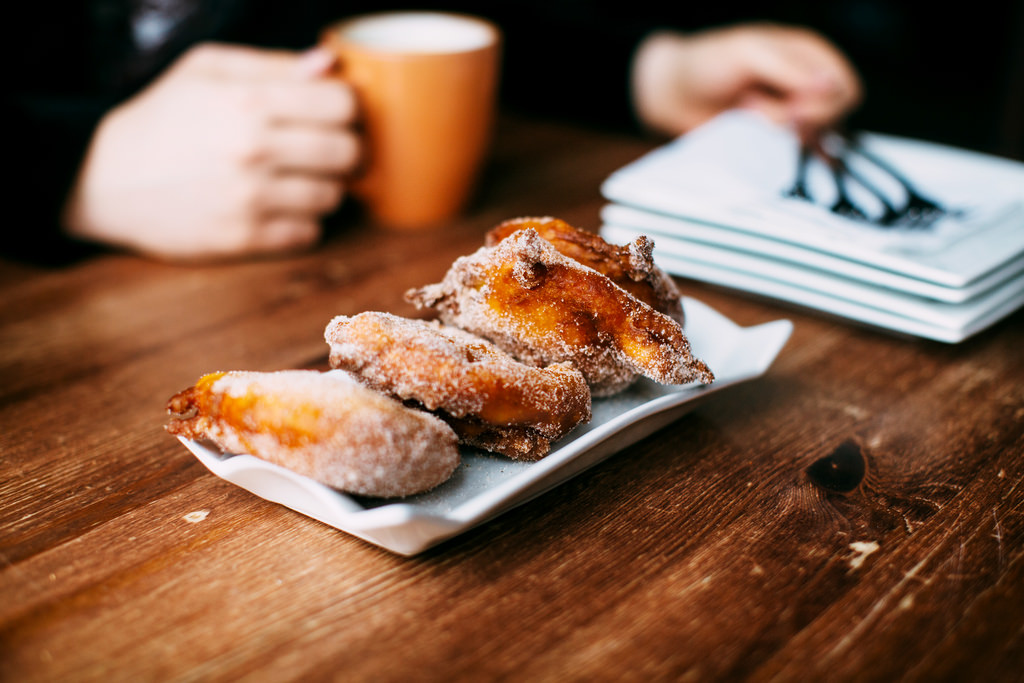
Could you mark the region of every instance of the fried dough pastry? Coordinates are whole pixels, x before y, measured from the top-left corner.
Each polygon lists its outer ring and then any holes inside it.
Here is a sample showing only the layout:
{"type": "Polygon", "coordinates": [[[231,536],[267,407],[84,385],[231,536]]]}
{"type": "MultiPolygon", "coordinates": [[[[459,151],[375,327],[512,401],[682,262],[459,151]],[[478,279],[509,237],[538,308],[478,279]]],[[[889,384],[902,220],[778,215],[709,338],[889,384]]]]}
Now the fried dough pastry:
{"type": "Polygon", "coordinates": [[[229,453],[248,453],[301,474],[341,491],[375,497],[400,497],[426,491],[449,479],[460,462],[456,435],[448,425],[429,413],[406,407],[394,399],[367,388],[342,372],[321,372],[310,370],[286,370],[274,372],[222,372],[206,374],[193,386],[173,396],[167,405],[171,418],[165,429],[172,434],[193,439],[208,439],[229,453]]]}
{"type": "Polygon", "coordinates": [[[591,395],[583,374],[565,362],[536,368],[521,363],[482,338],[436,321],[415,320],[380,312],[365,312],[357,315],[335,317],[326,327],[324,337],[330,348],[329,361],[331,367],[349,371],[370,387],[435,412],[454,428],[462,443],[523,460],[537,460],[548,453],[552,442],[591,418],[591,395]]]}
{"type": "Polygon", "coordinates": [[[457,258],[441,282],[407,291],[406,299],[419,307],[435,309],[442,321],[488,339],[524,363],[543,367],[557,362],[570,362],[585,375],[594,396],[606,396],[624,389],[640,374],[665,384],[713,381],[713,374],[706,364],[692,356],[689,342],[678,322],[632,296],[606,276],[560,253],[533,228],[518,230],[493,247],[482,247],[475,253],[457,258]]]}
{"type": "Polygon", "coordinates": [[[524,217],[504,221],[486,234],[485,246],[494,246],[513,233],[524,228],[533,228],[562,254],[600,272],[638,299],[683,324],[684,316],[680,292],[671,277],[654,263],[653,256],[654,243],[648,236],[640,236],[628,245],[620,246],[611,244],[598,235],[575,227],[560,219],[549,217],[524,217]]]}

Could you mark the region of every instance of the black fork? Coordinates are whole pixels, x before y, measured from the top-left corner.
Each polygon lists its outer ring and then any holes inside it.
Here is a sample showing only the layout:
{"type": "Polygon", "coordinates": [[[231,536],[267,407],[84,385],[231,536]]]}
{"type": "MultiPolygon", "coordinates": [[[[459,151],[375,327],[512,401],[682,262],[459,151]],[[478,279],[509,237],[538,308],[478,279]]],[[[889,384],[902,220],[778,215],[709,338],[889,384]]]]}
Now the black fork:
{"type": "Polygon", "coordinates": [[[784,193],[784,196],[812,201],[812,198],[806,185],[807,167],[813,155],[813,151],[810,145],[802,144],[800,147],[797,168],[796,178],[792,187],[784,193]]]}
{"type": "Polygon", "coordinates": [[[882,226],[897,226],[903,218],[904,210],[895,208],[885,194],[863,176],[850,168],[843,156],[834,156],[826,161],[830,165],[839,196],[839,200],[831,207],[833,212],[860,220],[872,222],[882,226]],[[883,214],[876,218],[869,218],[864,211],[855,205],[850,199],[845,186],[847,178],[854,181],[873,195],[883,207],[883,214]]]}
{"type": "Polygon", "coordinates": [[[846,145],[850,152],[859,156],[887,174],[900,184],[906,194],[907,199],[903,207],[896,211],[890,220],[890,225],[921,226],[926,226],[930,225],[945,215],[959,215],[960,212],[949,210],[944,206],[920,193],[917,189],[905,176],[890,163],[869,150],[861,143],[860,136],[856,135],[846,140],[846,145]]]}
{"type": "Polygon", "coordinates": [[[834,153],[829,151],[820,139],[801,145],[796,182],[784,194],[789,197],[813,201],[806,184],[807,167],[812,157],[817,156],[827,165],[834,181],[838,197],[830,208],[833,213],[856,221],[867,222],[883,227],[928,228],[943,216],[957,214],[917,191],[904,175],[887,162],[863,147],[856,138],[847,138],[834,132],[835,140],[841,142],[839,151],[834,153]],[[904,189],[907,198],[903,206],[897,208],[884,193],[862,175],[852,170],[847,162],[847,156],[856,154],[893,178],[904,189]],[[872,219],[866,211],[852,200],[847,190],[848,180],[857,183],[874,196],[883,207],[882,215],[872,219]]]}
{"type": "Polygon", "coordinates": [[[845,170],[845,164],[835,163],[829,165],[837,192],[837,198],[830,208],[831,212],[849,219],[864,222],[870,222],[869,215],[851,199],[846,189],[847,176],[845,170]]]}

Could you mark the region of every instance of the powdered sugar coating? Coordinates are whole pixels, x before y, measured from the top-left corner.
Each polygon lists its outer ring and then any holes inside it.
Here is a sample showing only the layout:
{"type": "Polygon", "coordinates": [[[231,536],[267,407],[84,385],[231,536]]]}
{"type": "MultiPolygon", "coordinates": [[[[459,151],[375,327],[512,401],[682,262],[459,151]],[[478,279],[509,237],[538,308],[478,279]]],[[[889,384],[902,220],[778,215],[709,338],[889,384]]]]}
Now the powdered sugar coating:
{"type": "Polygon", "coordinates": [[[405,298],[419,307],[435,309],[443,322],[482,336],[525,363],[541,366],[559,362],[570,362],[583,373],[596,397],[620,392],[640,374],[665,384],[713,381],[713,374],[706,364],[692,356],[690,346],[679,323],[632,296],[604,275],[561,254],[533,228],[518,230],[493,247],[482,247],[474,253],[457,259],[441,282],[408,291],[405,298]]]}
{"type": "Polygon", "coordinates": [[[646,236],[640,236],[625,246],[610,244],[599,235],[575,227],[560,219],[549,216],[539,217],[522,217],[503,221],[488,232],[485,239],[485,246],[494,246],[518,230],[532,228],[564,255],[607,276],[632,295],[682,324],[685,320],[681,294],[672,278],[655,264],[653,256],[654,241],[646,236]]]}
{"type": "Polygon", "coordinates": [[[242,371],[210,374],[190,388],[172,398],[168,406],[173,418],[167,426],[169,432],[195,439],[206,438],[230,453],[248,453],[306,476],[341,491],[375,497],[399,497],[427,491],[450,478],[460,461],[456,435],[446,423],[429,413],[404,407],[400,402],[369,389],[342,372],[321,372],[309,370],[285,370],[267,373],[242,371]]]}
{"type": "Polygon", "coordinates": [[[584,376],[569,364],[559,363],[544,367],[529,366],[519,362],[489,342],[469,332],[434,321],[408,319],[382,312],[366,312],[353,316],[337,316],[325,328],[325,339],[330,347],[330,365],[353,373],[369,386],[406,401],[413,401],[442,415],[453,426],[463,442],[517,458],[537,459],[549,451],[550,443],[591,417],[590,391],[584,376]]]}

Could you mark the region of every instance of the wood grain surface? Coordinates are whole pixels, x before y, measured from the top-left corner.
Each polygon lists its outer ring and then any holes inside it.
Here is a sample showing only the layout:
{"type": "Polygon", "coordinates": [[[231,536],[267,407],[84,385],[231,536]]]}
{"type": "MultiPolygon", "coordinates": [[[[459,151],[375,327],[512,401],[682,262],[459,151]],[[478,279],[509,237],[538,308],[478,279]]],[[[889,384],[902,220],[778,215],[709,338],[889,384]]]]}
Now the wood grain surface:
{"type": "Polygon", "coordinates": [[[529,120],[506,119],[474,206],[464,218],[439,232],[396,234],[365,226],[357,216],[339,222],[320,249],[293,257],[217,265],[170,265],[112,252],[55,270],[0,261],[0,678],[5,681],[395,681],[1022,680],[1024,655],[1024,313],[956,346],[903,337],[689,281],[679,286],[744,326],[790,317],[794,334],[766,376],[712,396],[691,414],[529,503],[415,557],[399,557],[219,480],[163,430],[165,400],[209,370],[326,367],[323,328],[331,317],[370,309],[411,315],[403,291],[439,279],[454,258],[480,247],[485,230],[514,215],[554,215],[591,230],[599,227],[599,184],[609,173],[653,147],[654,142],[529,120]]]}

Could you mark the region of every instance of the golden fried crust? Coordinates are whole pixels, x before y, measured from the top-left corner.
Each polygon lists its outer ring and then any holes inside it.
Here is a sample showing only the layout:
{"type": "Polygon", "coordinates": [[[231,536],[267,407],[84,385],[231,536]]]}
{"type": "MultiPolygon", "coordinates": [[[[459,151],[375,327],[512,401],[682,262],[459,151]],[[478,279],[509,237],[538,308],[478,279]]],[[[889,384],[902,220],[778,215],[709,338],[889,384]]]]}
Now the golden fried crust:
{"type": "Polygon", "coordinates": [[[684,316],[680,293],[674,281],[653,262],[653,242],[648,236],[641,236],[626,246],[612,245],[598,235],[575,227],[560,219],[549,217],[524,217],[504,221],[487,233],[485,246],[494,246],[514,232],[527,228],[535,230],[562,254],[609,277],[614,282],[638,299],[683,324],[684,316]]]}
{"type": "Polygon", "coordinates": [[[435,412],[451,425],[464,443],[519,459],[535,459],[548,453],[551,443],[591,417],[590,390],[583,375],[567,363],[553,364],[547,367],[533,367],[519,362],[484,339],[436,321],[413,320],[381,312],[366,312],[353,316],[338,316],[329,323],[323,335],[330,347],[329,362],[332,367],[349,371],[370,387],[405,401],[411,401],[435,412]]]}
{"type": "Polygon", "coordinates": [[[208,439],[228,453],[248,453],[343,491],[374,497],[406,496],[428,490],[449,479],[460,461],[456,435],[449,426],[432,414],[406,407],[399,402],[363,386],[344,373],[303,370],[290,370],[275,372],[226,372],[206,374],[193,386],[173,396],[167,404],[171,419],[165,428],[172,434],[194,439],[208,439]]]}
{"type": "Polygon", "coordinates": [[[606,396],[627,387],[639,374],[665,384],[714,381],[708,366],[692,356],[690,346],[678,322],[644,304],[603,275],[563,255],[531,228],[518,230],[494,247],[482,247],[476,253],[457,259],[440,283],[409,290],[405,298],[419,307],[435,309],[444,322],[482,336],[525,363],[540,366],[569,361],[584,374],[595,396],[606,396]]]}
{"type": "Polygon", "coordinates": [[[457,418],[444,414],[438,415],[449,424],[458,435],[461,444],[494,453],[505,455],[515,460],[530,461],[539,460],[549,454],[553,440],[528,427],[502,427],[488,424],[472,418],[457,418]]]}

